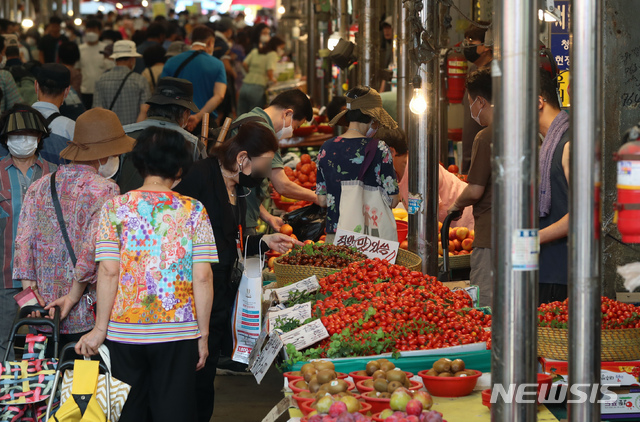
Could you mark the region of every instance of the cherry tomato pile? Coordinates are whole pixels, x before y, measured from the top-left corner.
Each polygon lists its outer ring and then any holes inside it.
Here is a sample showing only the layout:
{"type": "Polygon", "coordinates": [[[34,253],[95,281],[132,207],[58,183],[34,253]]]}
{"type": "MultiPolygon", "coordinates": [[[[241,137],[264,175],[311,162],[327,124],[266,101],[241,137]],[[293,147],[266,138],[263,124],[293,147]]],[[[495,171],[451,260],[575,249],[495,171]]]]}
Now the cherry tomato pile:
{"type": "Polygon", "coordinates": [[[315,303],[313,313],[318,315],[332,337],[322,342],[319,347],[329,347],[335,339],[335,335],[348,328],[348,333],[356,340],[368,341],[374,333],[383,335],[388,344],[383,353],[388,352],[433,349],[485,341],[490,348],[490,331],[484,329],[491,326],[491,316],[472,308],[471,298],[462,290],[454,292],[433,277],[376,259],[353,263],[343,270],[320,280],[320,293],[329,296],[315,303]]]}
{"type": "MultiPolygon", "coordinates": [[[[616,301],[602,296],[601,303],[602,329],[617,329],[640,328],[640,307],[616,301]]],[[[568,320],[568,299],[562,302],[557,301],[546,304],[542,304],[538,309],[539,326],[543,327],[560,328],[567,328],[568,320]]]]}
{"type": "Polygon", "coordinates": [[[294,265],[303,265],[327,268],[332,268],[339,269],[344,268],[351,263],[364,260],[366,256],[355,249],[345,246],[338,246],[330,244],[307,244],[302,247],[296,246],[286,255],[281,260],[281,264],[294,265]]]}

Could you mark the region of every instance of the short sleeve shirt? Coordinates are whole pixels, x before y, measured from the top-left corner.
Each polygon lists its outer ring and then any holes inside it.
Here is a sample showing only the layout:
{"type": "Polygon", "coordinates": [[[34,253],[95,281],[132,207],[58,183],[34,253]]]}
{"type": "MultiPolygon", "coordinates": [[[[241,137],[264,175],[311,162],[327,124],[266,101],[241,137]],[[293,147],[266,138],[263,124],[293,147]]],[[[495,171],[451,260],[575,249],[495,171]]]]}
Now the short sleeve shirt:
{"type": "MultiPolygon", "coordinates": [[[[316,194],[327,196],[327,214],[326,229],[327,233],[335,233],[338,227],[342,182],[357,180],[365,155],[365,149],[371,138],[348,138],[336,137],[324,143],[318,155],[318,168],[316,194]]],[[[388,205],[392,205],[390,196],[399,194],[399,190],[390,150],[384,142],[378,140],[378,148],[371,166],[365,173],[363,183],[367,186],[382,187],[388,205]]]]}
{"type": "Polygon", "coordinates": [[[172,192],[149,192],[136,190],[114,198],[106,203],[102,210],[96,244],[96,261],[117,260],[120,264],[118,289],[107,332],[107,338],[116,342],[135,344],[150,344],[199,338],[199,334],[193,291],[193,263],[218,263],[216,244],[209,219],[203,205],[197,200],[172,192]]]}
{"type": "Polygon", "coordinates": [[[248,67],[248,72],[244,79],[244,83],[260,85],[266,87],[268,83],[268,79],[267,72],[270,70],[275,70],[277,62],[279,61],[279,57],[277,53],[272,51],[266,54],[260,54],[256,48],[245,58],[244,62],[248,67]]]}
{"type": "Polygon", "coordinates": [[[491,212],[492,204],[492,127],[486,127],[477,133],[473,145],[470,167],[467,180],[469,184],[484,186],[485,188],[483,195],[473,206],[473,212],[475,223],[475,232],[474,247],[485,248],[491,248],[491,238],[492,216],[491,212]]]}
{"type": "MultiPolygon", "coordinates": [[[[214,57],[203,52],[199,54],[181,70],[180,74],[174,76],[190,81],[193,85],[193,101],[199,109],[202,109],[207,102],[213,95],[215,83],[227,84],[227,78],[225,69],[222,61],[214,57]]],[[[193,54],[197,54],[197,51],[187,51],[169,59],[165,64],[161,77],[173,77],[179,66],[193,54]]],[[[214,111],[213,115],[218,116],[214,111]]]]}

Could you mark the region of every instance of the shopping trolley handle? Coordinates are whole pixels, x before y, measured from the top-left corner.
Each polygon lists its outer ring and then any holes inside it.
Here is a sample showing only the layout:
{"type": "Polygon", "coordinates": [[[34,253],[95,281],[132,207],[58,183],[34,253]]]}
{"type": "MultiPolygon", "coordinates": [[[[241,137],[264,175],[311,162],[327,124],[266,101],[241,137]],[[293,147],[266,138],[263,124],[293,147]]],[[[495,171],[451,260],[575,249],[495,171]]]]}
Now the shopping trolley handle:
{"type": "Polygon", "coordinates": [[[449,231],[451,223],[461,218],[462,214],[462,210],[460,210],[450,212],[445,218],[441,230],[441,242],[443,253],[443,263],[442,268],[438,276],[438,280],[442,282],[446,282],[450,281],[450,274],[449,255],[448,251],[449,237],[449,231]]]}

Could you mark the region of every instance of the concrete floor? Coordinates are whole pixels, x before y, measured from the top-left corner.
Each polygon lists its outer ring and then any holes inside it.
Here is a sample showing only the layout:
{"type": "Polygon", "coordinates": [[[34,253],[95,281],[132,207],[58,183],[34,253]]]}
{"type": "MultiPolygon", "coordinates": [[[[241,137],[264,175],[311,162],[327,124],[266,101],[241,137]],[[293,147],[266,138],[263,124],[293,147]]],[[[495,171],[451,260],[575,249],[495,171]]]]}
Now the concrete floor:
{"type": "MultiPolygon", "coordinates": [[[[260,422],[269,412],[284,396],[282,391],[284,383],[282,375],[273,365],[259,386],[253,376],[216,376],[215,383],[215,405],[214,412],[211,422],[260,422]]],[[[288,411],[277,420],[277,422],[288,422],[288,411]]]]}

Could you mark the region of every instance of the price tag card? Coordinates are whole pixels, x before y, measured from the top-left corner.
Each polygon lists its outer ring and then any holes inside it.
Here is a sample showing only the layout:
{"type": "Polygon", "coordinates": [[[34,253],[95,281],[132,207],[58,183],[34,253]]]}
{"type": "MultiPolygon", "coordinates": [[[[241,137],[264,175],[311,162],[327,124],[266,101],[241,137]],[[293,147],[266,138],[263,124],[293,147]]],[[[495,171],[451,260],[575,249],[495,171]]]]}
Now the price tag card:
{"type": "Polygon", "coordinates": [[[515,271],[537,271],[538,269],[540,245],[537,229],[518,229],[514,231],[512,241],[512,269],[515,271]]]}
{"type": "Polygon", "coordinates": [[[300,291],[306,291],[310,292],[317,291],[320,287],[317,277],[315,275],[290,285],[274,290],[277,297],[280,302],[287,302],[290,292],[295,290],[300,291]]]}
{"type": "Polygon", "coordinates": [[[359,251],[366,255],[368,258],[373,259],[377,258],[388,261],[389,263],[394,264],[398,254],[399,242],[386,240],[358,233],[338,229],[335,236],[334,245],[354,247],[359,251]]]}
{"type": "Polygon", "coordinates": [[[301,323],[311,317],[311,301],[306,303],[297,305],[293,307],[282,310],[269,311],[268,316],[268,326],[267,330],[269,331],[273,330],[276,324],[277,318],[292,318],[301,322],[301,323]]]}
{"type": "Polygon", "coordinates": [[[293,397],[290,395],[283,398],[265,417],[261,422],[274,422],[291,407],[293,406],[293,397]]]}
{"type": "Polygon", "coordinates": [[[279,352],[283,348],[283,343],[279,335],[272,331],[264,348],[260,351],[256,360],[250,370],[256,379],[258,385],[264,377],[279,352]]]}
{"type": "Polygon", "coordinates": [[[256,342],[249,355],[248,360],[248,368],[250,371],[253,365],[254,365],[259,353],[266,341],[270,332],[267,328],[268,324],[268,319],[265,319],[262,324],[262,328],[259,336],[256,342]]]}
{"type": "Polygon", "coordinates": [[[280,336],[283,344],[293,344],[298,351],[310,346],[324,339],[329,337],[329,334],[320,320],[316,320],[310,323],[284,334],[280,336]]]}

